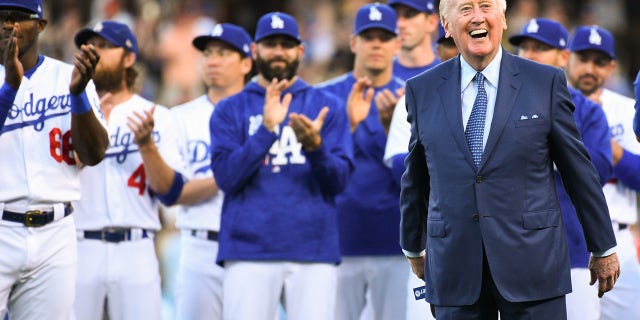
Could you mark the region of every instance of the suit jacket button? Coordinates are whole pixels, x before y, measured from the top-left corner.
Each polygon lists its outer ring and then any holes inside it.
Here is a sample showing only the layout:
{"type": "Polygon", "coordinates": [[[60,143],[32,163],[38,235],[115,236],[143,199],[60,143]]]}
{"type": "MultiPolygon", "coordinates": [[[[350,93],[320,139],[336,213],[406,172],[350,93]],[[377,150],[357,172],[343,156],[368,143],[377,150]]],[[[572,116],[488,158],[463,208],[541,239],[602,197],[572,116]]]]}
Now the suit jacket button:
{"type": "Polygon", "coordinates": [[[479,175],[475,177],[475,182],[478,183],[482,183],[484,180],[483,176],[479,175]]]}
{"type": "Polygon", "coordinates": [[[474,214],[472,217],[472,219],[476,222],[480,221],[479,220],[479,214],[474,214]]]}

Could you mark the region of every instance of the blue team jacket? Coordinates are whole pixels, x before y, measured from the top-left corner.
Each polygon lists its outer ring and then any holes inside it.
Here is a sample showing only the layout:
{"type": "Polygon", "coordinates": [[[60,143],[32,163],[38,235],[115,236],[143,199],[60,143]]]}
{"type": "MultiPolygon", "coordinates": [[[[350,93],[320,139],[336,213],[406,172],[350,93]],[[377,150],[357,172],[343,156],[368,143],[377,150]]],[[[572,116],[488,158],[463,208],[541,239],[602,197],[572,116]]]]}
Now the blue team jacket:
{"type": "Polygon", "coordinates": [[[262,116],[266,90],[255,82],[249,83],[242,92],[219,102],[210,120],[211,144],[211,166],[218,185],[226,193],[222,211],[217,263],[223,264],[225,260],[276,260],[339,263],[340,257],[336,217],[335,196],[343,190],[352,169],[351,142],[346,114],[335,98],[325,94],[298,79],[283,94],[290,93],[294,96],[288,111],[303,114],[314,120],[322,108],[327,105],[330,109],[321,132],[323,141],[321,148],[312,152],[305,152],[288,125],[288,116],[279,127],[276,134],[269,131],[262,125],[262,116]]]}

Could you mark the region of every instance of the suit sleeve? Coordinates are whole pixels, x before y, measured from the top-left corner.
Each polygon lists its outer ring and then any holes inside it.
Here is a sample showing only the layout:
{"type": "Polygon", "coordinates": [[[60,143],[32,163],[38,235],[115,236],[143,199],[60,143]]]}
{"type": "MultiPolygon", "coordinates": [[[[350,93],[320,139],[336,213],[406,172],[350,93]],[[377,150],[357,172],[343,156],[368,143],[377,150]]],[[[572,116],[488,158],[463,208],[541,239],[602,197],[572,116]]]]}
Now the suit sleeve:
{"type": "Polygon", "coordinates": [[[549,140],[550,154],[557,167],[562,179],[565,188],[574,205],[585,236],[588,252],[603,252],[615,246],[616,242],[609,216],[608,209],[599,181],[598,175],[581,140],[573,116],[574,105],[566,85],[567,82],[563,71],[558,70],[553,78],[552,85],[551,106],[552,126],[549,140]]]}
{"type": "Polygon", "coordinates": [[[217,106],[210,119],[211,153],[211,167],[220,189],[229,194],[241,191],[245,185],[258,170],[265,158],[270,148],[275,141],[277,136],[261,125],[254,134],[244,139],[245,133],[241,132],[244,119],[236,114],[242,107],[234,104],[238,99],[232,102],[223,100],[217,106]]]}
{"type": "Polygon", "coordinates": [[[406,169],[402,177],[401,183],[400,206],[401,211],[400,230],[400,245],[403,250],[416,253],[424,250],[426,245],[425,238],[425,226],[428,213],[427,211],[429,192],[429,174],[426,163],[425,153],[419,137],[418,119],[418,110],[414,95],[414,91],[410,81],[407,85],[406,98],[408,117],[407,119],[411,125],[411,133],[409,143],[409,153],[405,160],[405,165],[406,169]]]}

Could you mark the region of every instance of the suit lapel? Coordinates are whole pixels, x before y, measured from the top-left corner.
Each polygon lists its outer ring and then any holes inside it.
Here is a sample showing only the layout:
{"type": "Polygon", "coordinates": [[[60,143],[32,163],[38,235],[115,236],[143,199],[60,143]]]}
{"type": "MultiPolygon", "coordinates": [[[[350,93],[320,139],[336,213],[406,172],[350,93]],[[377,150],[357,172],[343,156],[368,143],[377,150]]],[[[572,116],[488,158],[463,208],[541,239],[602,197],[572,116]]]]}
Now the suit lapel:
{"type": "Polygon", "coordinates": [[[460,74],[460,57],[458,56],[451,61],[448,65],[448,69],[444,70],[441,74],[442,81],[437,90],[440,96],[441,105],[443,108],[453,136],[460,150],[465,154],[465,158],[470,166],[475,170],[475,165],[470,151],[465,139],[464,130],[462,123],[461,93],[460,74]]]}
{"type": "Polygon", "coordinates": [[[495,106],[491,127],[486,145],[484,149],[483,158],[480,168],[482,168],[490,156],[507,122],[514,107],[517,94],[521,86],[520,80],[516,77],[519,71],[514,57],[503,49],[503,54],[501,64],[499,81],[495,106]]]}

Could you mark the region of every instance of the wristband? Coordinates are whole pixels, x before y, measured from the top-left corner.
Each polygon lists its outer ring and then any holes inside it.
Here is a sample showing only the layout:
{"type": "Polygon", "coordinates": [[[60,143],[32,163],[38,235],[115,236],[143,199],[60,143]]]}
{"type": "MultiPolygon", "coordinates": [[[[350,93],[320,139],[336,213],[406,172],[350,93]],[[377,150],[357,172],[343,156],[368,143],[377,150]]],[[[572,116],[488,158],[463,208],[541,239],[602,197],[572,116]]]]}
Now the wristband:
{"type": "Polygon", "coordinates": [[[181,194],[182,190],[184,186],[184,179],[182,175],[178,172],[174,171],[175,172],[173,181],[169,191],[166,193],[157,195],[158,199],[165,205],[170,206],[176,203],[181,194]]]}
{"type": "Polygon", "coordinates": [[[70,96],[71,112],[78,115],[83,114],[91,110],[91,105],[89,102],[87,95],[85,91],[84,91],[77,95],[70,94],[70,96]]]}

